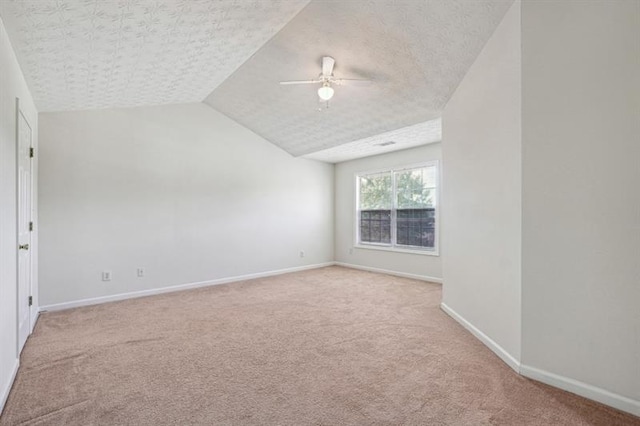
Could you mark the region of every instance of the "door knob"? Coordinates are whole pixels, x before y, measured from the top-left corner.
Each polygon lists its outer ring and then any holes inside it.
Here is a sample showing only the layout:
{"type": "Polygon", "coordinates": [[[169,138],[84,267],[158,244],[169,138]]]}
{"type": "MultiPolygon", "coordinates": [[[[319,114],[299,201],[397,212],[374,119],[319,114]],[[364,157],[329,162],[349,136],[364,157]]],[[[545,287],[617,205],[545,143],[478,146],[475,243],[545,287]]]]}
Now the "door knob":
{"type": "Polygon", "coordinates": [[[22,250],[28,250],[29,248],[29,244],[25,244],[23,245],[19,245],[19,247],[18,248],[22,250]]]}

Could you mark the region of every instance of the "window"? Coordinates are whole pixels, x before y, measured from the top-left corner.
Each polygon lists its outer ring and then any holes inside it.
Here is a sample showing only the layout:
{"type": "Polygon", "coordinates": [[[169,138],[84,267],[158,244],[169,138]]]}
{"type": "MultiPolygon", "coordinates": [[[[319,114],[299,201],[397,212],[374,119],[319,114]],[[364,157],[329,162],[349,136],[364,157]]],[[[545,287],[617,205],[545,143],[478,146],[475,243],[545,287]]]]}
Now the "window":
{"type": "Polygon", "coordinates": [[[356,187],[357,198],[356,203],[357,245],[362,247],[398,250],[417,250],[437,255],[437,198],[438,166],[436,161],[415,166],[399,169],[357,174],[356,187]]]}

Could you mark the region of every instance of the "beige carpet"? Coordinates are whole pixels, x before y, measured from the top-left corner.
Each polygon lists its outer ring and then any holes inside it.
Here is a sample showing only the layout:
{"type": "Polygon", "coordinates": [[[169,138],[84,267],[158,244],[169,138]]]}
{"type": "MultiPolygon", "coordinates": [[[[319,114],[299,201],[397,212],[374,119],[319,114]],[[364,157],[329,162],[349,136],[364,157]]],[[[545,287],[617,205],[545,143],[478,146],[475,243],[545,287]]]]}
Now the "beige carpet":
{"type": "Polygon", "coordinates": [[[439,285],[336,267],[331,267],[286,275],[59,312],[43,314],[22,355],[20,371],[0,421],[0,425],[192,425],[250,424],[306,425],[640,425],[640,420],[593,402],[518,376],[478,341],[439,309],[441,290],[439,285]]]}

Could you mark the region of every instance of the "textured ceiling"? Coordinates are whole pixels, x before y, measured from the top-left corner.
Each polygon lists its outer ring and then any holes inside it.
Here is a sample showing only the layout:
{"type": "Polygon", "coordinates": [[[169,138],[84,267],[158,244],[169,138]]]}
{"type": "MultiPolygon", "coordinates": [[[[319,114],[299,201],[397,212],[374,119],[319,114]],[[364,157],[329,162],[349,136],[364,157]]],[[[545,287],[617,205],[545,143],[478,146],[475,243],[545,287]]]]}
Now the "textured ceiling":
{"type": "Polygon", "coordinates": [[[302,156],[333,162],[406,148],[439,139],[434,126],[449,98],[514,0],[204,0],[0,0],[0,14],[39,110],[50,111],[139,106],[203,101],[295,156],[302,156]],[[329,54],[337,60],[334,73],[337,78],[369,78],[375,82],[367,87],[338,86],[328,109],[319,103],[315,85],[281,86],[278,81],[316,78],[320,71],[321,57],[329,54]],[[380,143],[392,138],[397,144],[380,148],[380,143]]]}
{"type": "Polygon", "coordinates": [[[362,139],[344,144],[335,147],[305,155],[304,157],[307,158],[331,163],[335,163],[409,148],[442,141],[442,126],[441,119],[436,119],[362,139]]]}
{"type": "Polygon", "coordinates": [[[200,102],[300,11],[309,0],[23,0],[0,0],[0,12],[39,111],[50,111],[192,102],[200,102]]]}
{"type": "Polygon", "coordinates": [[[354,0],[346,1],[314,0],[210,95],[205,102],[293,155],[304,155],[419,123],[438,117],[449,98],[510,6],[513,0],[354,0]],[[370,78],[376,82],[368,87],[337,86],[329,108],[318,111],[319,105],[315,85],[281,86],[277,82],[284,80],[313,79],[320,71],[321,58],[326,54],[337,59],[334,73],[337,78],[370,78]]]}

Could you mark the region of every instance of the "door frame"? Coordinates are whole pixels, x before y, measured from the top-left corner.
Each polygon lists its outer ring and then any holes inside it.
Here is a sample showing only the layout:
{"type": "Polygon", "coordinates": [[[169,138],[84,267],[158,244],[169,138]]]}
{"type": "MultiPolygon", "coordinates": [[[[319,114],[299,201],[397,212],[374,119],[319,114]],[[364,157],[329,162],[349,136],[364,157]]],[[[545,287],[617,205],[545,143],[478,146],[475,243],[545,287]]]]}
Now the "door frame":
{"type": "MultiPolygon", "coordinates": [[[[21,352],[20,343],[20,270],[19,264],[20,260],[19,245],[20,194],[19,181],[20,127],[20,117],[22,117],[30,132],[29,148],[33,150],[34,134],[34,130],[27,116],[22,110],[20,106],[20,98],[16,97],[16,117],[15,144],[16,154],[15,158],[16,170],[16,245],[15,243],[16,256],[16,353],[18,358],[21,352]]],[[[29,281],[28,288],[30,297],[33,298],[34,268],[34,236],[32,231],[29,235],[29,281]]],[[[29,216],[30,222],[34,222],[34,165],[33,156],[30,159],[30,177],[29,188],[30,206],[29,216]]],[[[31,335],[34,325],[33,309],[35,308],[35,303],[28,306],[28,328],[27,339],[31,335]]]]}

